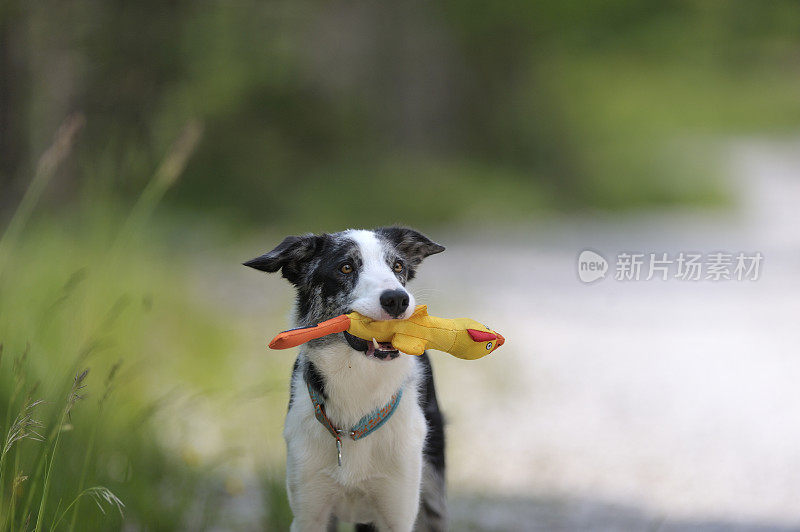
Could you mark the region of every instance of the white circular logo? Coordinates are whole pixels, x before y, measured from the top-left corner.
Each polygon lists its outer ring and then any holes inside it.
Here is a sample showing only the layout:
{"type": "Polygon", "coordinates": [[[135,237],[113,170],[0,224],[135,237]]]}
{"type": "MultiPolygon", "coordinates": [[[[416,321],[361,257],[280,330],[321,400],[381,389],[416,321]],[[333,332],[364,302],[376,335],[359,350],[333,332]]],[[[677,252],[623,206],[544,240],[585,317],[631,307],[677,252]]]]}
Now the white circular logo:
{"type": "Polygon", "coordinates": [[[604,278],[608,268],[608,263],[602,255],[590,250],[584,250],[579,254],[577,265],[579,279],[585,283],[591,283],[604,278]]]}

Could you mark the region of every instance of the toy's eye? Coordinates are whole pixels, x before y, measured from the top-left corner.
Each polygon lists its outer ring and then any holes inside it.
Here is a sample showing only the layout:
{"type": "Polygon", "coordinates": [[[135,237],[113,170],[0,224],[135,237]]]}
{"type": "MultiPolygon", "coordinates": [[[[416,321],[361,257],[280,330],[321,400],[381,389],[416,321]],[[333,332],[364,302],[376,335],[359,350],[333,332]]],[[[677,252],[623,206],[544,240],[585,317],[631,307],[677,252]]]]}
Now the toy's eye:
{"type": "Polygon", "coordinates": [[[399,273],[403,271],[403,264],[399,261],[395,261],[394,265],[393,266],[393,270],[397,273],[399,273]]]}
{"type": "Polygon", "coordinates": [[[486,349],[489,350],[491,350],[492,346],[492,342],[488,342],[486,345],[486,349]]]}
{"type": "Polygon", "coordinates": [[[340,271],[345,274],[349,274],[353,272],[353,267],[350,263],[345,263],[340,267],[340,271]]]}

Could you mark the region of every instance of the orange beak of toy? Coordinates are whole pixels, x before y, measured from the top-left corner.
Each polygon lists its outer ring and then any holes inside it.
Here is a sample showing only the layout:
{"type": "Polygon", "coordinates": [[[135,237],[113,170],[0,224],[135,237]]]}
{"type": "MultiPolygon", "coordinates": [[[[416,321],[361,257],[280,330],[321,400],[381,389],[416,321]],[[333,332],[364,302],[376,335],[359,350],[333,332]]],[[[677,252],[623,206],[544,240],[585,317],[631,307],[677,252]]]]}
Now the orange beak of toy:
{"type": "Polygon", "coordinates": [[[503,345],[505,340],[503,336],[501,334],[497,333],[497,337],[496,341],[495,348],[496,349],[503,345]]]}

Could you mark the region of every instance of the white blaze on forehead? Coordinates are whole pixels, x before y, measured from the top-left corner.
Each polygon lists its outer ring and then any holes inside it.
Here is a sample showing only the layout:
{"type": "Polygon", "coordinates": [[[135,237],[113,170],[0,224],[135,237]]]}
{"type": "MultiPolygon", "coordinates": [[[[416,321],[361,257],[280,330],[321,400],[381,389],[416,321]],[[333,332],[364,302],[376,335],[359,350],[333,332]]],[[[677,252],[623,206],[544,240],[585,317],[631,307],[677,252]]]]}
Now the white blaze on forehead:
{"type": "MultiPolygon", "coordinates": [[[[383,243],[374,232],[366,230],[349,230],[344,233],[345,237],[352,239],[358,246],[363,263],[358,273],[358,281],[354,290],[354,302],[351,308],[374,319],[390,319],[389,315],[383,310],[380,304],[380,296],[384,291],[396,289],[405,290],[386,260],[386,249],[383,243]]],[[[400,318],[408,318],[413,311],[415,304],[413,296],[409,292],[409,307],[400,318]]]]}
{"type": "Polygon", "coordinates": [[[350,230],[345,235],[355,241],[359,249],[363,263],[359,272],[359,285],[364,281],[368,288],[380,289],[401,289],[402,286],[387,263],[383,244],[372,231],[362,230],[350,230]]]}
{"type": "Polygon", "coordinates": [[[358,246],[365,264],[370,261],[375,261],[384,262],[384,248],[374,232],[366,230],[348,230],[343,235],[356,242],[358,246]]]}

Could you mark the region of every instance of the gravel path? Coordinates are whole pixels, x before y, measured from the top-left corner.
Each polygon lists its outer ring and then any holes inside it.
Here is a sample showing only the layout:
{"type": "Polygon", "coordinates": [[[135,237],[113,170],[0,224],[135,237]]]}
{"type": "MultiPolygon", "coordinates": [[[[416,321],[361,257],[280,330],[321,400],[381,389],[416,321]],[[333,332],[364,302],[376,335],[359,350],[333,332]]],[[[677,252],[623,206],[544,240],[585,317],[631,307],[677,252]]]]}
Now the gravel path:
{"type": "Polygon", "coordinates": [[[724,214],[662,213],[622,219],[555,222],[523,232],[491,231],[481,235],[454,234],[439,238],[449,250],[424,264],[416,290],[439,315],[462,315],[483,319],[507,336],[507,344],[492,357],[468,364],[439,353],[433,360],[442,402],[449,419],[449,478],[458,530],[800,530],[800,280],[800,145],[742,143],[730,151],[731,173],[741,203],[736,212],[724,214]],[[613,278],[615,256],[620,252],[762,252],[764,259],[758,281],[618,281],[613,278]],[[585,247],[598,251],[613,263],[607,277],[589,286],[577,279],[576,258],[585,247]]]}

